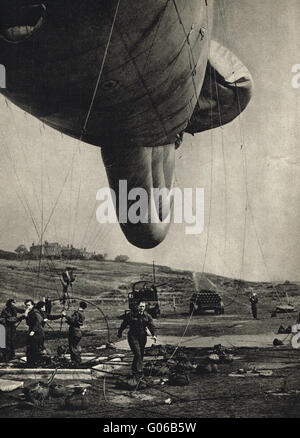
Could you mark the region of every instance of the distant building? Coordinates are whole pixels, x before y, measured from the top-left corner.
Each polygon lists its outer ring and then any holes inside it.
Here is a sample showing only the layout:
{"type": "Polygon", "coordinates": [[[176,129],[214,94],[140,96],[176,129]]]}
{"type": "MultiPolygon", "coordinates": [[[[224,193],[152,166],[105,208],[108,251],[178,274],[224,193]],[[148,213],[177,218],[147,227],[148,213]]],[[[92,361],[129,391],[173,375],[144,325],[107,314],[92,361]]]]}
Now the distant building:
{"type": "Polygon", "coordinates": [[[61,257],[62,253],[62,248],[60,244],[56,242],[54,243],[50,243],[46,241],[45,242],[43,246],[44,254],[45,257],[61,257]]]}
{"type": "Polygon", "coordinates": [[[52,243],[50,243],[46,241],[43,245],[36,245],[33,243],[30,248],[29,252],[31,257],[33,258],[48,257],[61,257],[61,246],[58,242],[52,243]]]}
{"type": "Polygon", "coordinates": [[[31,258],[41,258],[39,257],[48,258],[55,258],[76,259],[87,259],[92,258],[93,254],[86,251],[86,248],[80,249],[76,248],[71,245],[63,246],[56,242],[52,243],[45,241],[44,245],[36,245],[33,243],[30,248],[29,253],[31,258]]]}
{"type": "Polygon", "coordinates": [[[61,253],[63,258],[72,259],[81,258],[83,255],[82,250],[83,252],[83,250],[75,248],[71,245],[71,246],[68,245],[67,247],[62,249],[61,253]]]}
{"type": "Polygon", "coordinates": [[[39,258],[44,255],[43,248],[43,246],[39,245],[35,245],[33,242],[29,250],[30,256],[33,258],[39,258]]]}

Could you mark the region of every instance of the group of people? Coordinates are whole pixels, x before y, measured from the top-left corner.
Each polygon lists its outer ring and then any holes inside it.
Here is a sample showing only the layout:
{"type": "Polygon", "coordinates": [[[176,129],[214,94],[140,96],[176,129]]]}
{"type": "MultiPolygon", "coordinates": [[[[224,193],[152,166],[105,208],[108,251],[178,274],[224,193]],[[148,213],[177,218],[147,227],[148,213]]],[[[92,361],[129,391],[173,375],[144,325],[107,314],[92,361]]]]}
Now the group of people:
{"type": "MultiPolygon", "coordinates": [[[[26,338],[26,349],[27,367],[34,367],[43,365],[47,356],[45,345],[45,327],[49,321],[61,319],[66,321],[69,326],[69,348],[72,364],[76,366],[81,363],[81,348],[80,343],[82,336],[81,328],[85,320],[85,316],[84,312],[87,307],[86,302],[81,301],[77,310],[69,317],[64,309],[60,314],[53,314],[49,313],[49,302],[46,310],[45,301],[40,301],[35,304],[31,298],[24,301],[24,307],[18,307],[15,299],[9,299],[1,313],[0,318],[0,323],[5,326],[6,338],[6,347],[4,351],[4,361],[8,362],[15,358],[15,346],[16,342],[17,328],[21,321],[25,320],[28,327],[26,338]]],[[[118,331],[118,337],[121,338],[124,330],[129,326],[128,337],[128,342],[134,356],[132,366],[132,371],[134,375],[141,376],[143,372],[143,360],[145,348],[147,341],[147,335],[151,334],[156,343],[155,329],[152,317],[145,310],[146,306],[145,302],[140,302],[135,309],[126,315],[118,331]]]]}
{"type": "Polygon", "coordinates": [[[6,338],[6,347],[4,351],[4,361],[7,362],[15,358],[15,347],[17,331],[17,327],[22,320],[25,320],[28,327],[26,338],[26,350],[27,366],[34,367],[43,364],[46,356],[45,341],[45,327],[48,321],[61,319],[62,322],[64,319],[69,326],[69,349],[72,363],[76,365],[81,362],[81,352],[80,341],[82,337],[81,328],[85,319],[84,311],[88,305],[84,301],[80,301],[78,309],[74,311],[69,317],[64,309],[60,314],[55,315],[46,312],[45,301],[39,301],[36,305],[32,299],[28,299],[24,302],[25,308],[18,307],[14,299],[8,299],[5,307],[2,311],[0,317],[0,323],[4,325],[6,338]]]}
{"type": "MultiPolygon", "coordinates": [[[[24,303],[25,309],[17,306],[14,299],[7,300],[5,308],[2,311],[0,317],[0,323],[5,326],[6,338],[6,348],[4,351],[4,359],[7,363],[15,357],[15,346],[17,327],[22,320],[26,320],[28,327],[26,346],[27,365],[31,367],[41,365],[46,354],[45,343],[45,326],[49,320],[53,320],[64,319],[69,326],[69,348],[72,364],[77,365],[81,363],[81,348],[80,343],[82,336],[81,328],[85,320],[84,312],[87,307],[86,302],[82,301],[79,304],[79,308],[69,317],[65,310],[65,303],[69,300],[68,289],[75,280],[75,276],[70,268],[66,268],[62,275],[63,297],[62,299],[63,309],[60,314],[55,315],[51,314],[51,300],[47,297],[46,301],[40,301],[35,304],[32,299],[27,299],[24,303]]],[[[145,311],[146,307],[146,303],[142,300],[134,310],[125,315],[125,317],[118,331],[118,337],[121,338],[124,330],[129,326],[128,337],[128,342],[134,356],[132,366],[132,371],[135,376],[141,376],[143,372],[143,360],[145,348],[147,341],[147,334],[151,335],[156,343],[155,329],[152,317],[145,311]]],[[[258,299],[256,293],[251,293],[250,300],[253,319],[257,319],[257,309],[258,299]]]]}

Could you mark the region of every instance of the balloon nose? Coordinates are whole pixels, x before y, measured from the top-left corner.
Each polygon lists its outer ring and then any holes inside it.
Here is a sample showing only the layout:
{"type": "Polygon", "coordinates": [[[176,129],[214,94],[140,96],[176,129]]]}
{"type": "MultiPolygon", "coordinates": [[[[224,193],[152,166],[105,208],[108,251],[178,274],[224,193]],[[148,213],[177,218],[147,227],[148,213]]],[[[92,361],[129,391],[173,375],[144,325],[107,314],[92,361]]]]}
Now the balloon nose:
{"type": "Polygon", "coordinates": [[[149,147],[119,148],[115,147],[102,149],[102,157],[105,165],[110,187],[116,194],[116,212],[122,230],[128,241],[135,246],[144,249],[153,248],[163,241],[167,234],[172,216],[172,197],[168,195],[173,185],[175,161],[175,146],[170,144],[165,146],[149,147]]]}

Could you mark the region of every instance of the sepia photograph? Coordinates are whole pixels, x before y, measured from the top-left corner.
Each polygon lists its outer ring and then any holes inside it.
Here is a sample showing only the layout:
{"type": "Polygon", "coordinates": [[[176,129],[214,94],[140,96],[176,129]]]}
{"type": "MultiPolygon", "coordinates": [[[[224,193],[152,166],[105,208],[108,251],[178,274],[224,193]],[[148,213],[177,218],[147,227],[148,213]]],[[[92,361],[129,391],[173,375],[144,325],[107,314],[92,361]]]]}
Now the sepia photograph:
{"type": "Polygon", "coordinates": [[[299,418],[300,396],[300,81],[300,0],[0,0],[0,419],[96,419],[102,433],[197,433],[203,419],[230,418],[299,418]]]}

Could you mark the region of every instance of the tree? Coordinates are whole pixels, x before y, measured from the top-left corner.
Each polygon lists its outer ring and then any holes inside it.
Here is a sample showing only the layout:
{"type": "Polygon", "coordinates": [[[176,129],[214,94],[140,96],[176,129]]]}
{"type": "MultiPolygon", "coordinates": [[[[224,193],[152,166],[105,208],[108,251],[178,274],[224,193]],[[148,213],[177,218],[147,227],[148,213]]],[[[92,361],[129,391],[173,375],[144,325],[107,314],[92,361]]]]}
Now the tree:
{"type": "Polygon", "coordinates": [[[107,255],[106,253],[102,254],[97,254],[93,255],[93,257],[92,258],[97,261],[104,261],[106,259],[107,255]]]}
{"type": "Polygon", "coordinates": [[[25,245],[22,244],[18,246],[15,250],[15,251],[18,255],[19,257],[23,257],[27,255],[29,252],[25,245]]]}
{"type": "Polygon", "coordinates": [[[119,256],[115,257],[115,261],[118,262],[127,262],[129,259],[130,258],[126,255],[117,255],[119,256]]]}

